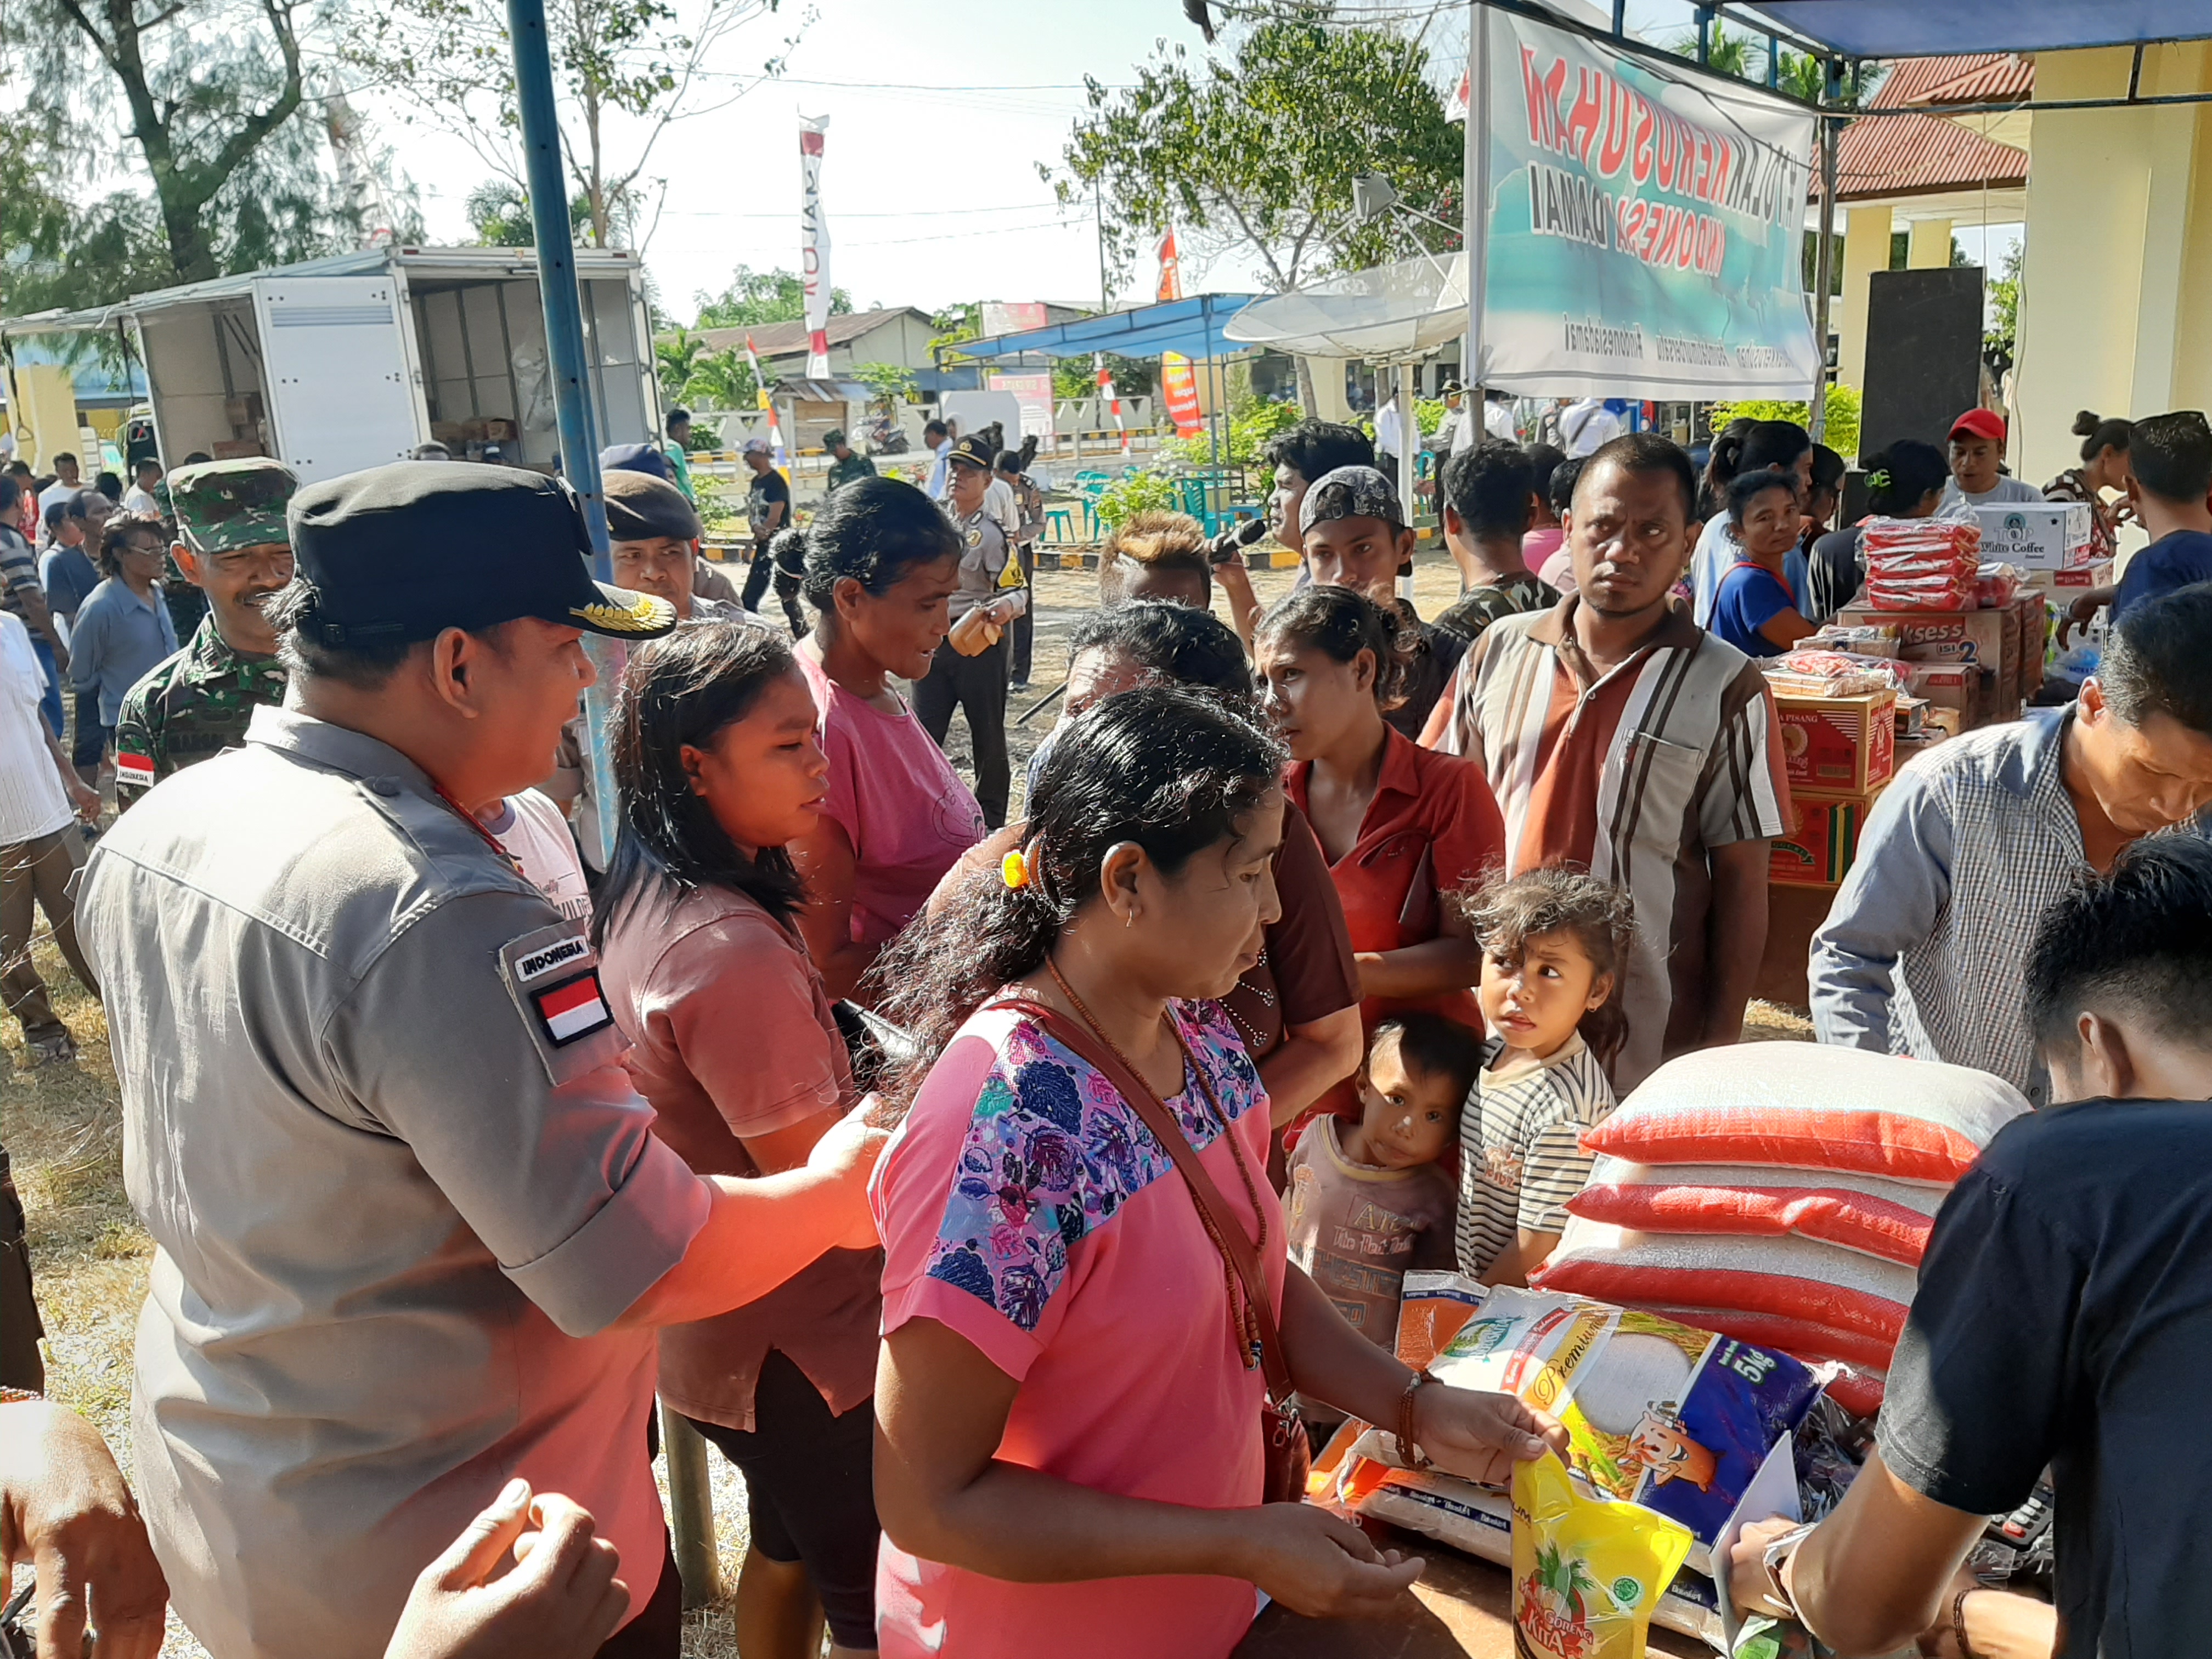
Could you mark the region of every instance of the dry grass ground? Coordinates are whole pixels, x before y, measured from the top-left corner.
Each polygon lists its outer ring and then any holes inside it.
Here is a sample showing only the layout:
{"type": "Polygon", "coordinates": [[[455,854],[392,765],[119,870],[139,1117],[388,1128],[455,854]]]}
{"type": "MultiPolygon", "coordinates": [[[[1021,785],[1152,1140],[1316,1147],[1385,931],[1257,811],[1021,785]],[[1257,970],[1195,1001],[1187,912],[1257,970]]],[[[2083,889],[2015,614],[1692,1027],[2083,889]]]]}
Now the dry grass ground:
{"type": "MultiPolygon", "coordinates": [[[[94,1421],[128,1468],[131,1343],[152,1249],[124,1194],[118,1097],[101,1008],[76,982],[49,945],[40,943],[35,957],[82,1052],[77,1062],[23,1071],[21,1036],[11,1019],[0,1024],[0,1139],[10,1152],[28,1217],[29,1237],[47,1332],[48,1390],[94,1421]]],[[[1096,599],[1096,577],[1079,571],[1041,574],[1033,690],[1013,700],[1016,712],[1037,702],[1065,673],[1066,629],[1096,599]]],[[[733,1585],[744,1544],[744,1499],[740,1479],[720,1455],[710,1453],[724,1582],[733,1585]]],[[[735,1651],[726,1601],[686,1616],[686,1659],[732,1659],[735,1651]]],[[[1801,1017],[1756,1004],[1747,1021],[1747,1037],[1804,1041],[1810,1034],[1801,1017]]],[[[1431,556],[1420,563],[1416,602],[1431,615],[1457,592],[1449,562],[1431,556]]],[[[1012,732],[1017,791],[1027,757],[1054,717],[1049,708],[1012,732]]],[[[196,1659],[204,1651],[173,1619],[163,1659],[196,1659]]],[[[1289,591],[1292,574],[1270,571],[1255,578],[1263,601],[1289,591]]],[[[963,773],[969,772],[965,726],[957,720],[947,746],[963,773]]]]}

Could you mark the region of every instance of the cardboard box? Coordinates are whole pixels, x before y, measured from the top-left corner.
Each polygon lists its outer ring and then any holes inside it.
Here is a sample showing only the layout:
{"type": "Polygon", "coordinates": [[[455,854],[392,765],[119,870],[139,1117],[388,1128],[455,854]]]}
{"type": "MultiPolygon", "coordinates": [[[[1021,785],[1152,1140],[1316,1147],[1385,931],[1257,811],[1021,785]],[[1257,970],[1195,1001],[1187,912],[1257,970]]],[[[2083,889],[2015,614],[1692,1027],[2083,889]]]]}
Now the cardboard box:
{"type": "Polygon", "coordinates": [[[1982,505],[1973,509],[1981,530],[1983,561],[2011,563],[2028,570],[2055,570],[2085,562],[2094,538],[2094,521],[2088,503],[2077,501],[2040,504],[2014,503],[1982,505]]]}
{"type": "Polygon", "coordinates": [[[1769,884],[1775,885],[1832,888],[1838,885],[1851,866],[1866,818],[1882,791],[1878,787],[1869,792],[1847,793],[1792,789],[1796,823],[1793,831],[1771,842],[1769,884]]]}
{"type": "Polygon", "coordinates": [[[2073,598],[2089,588],[2111,585],[2114,580],[2114,562],[2106,560],[2054,570],[2029,571],[2029,587],[2057,599],[2073,598]]]}
{"type": "Polygon", "coordinates": [[[1949,734],[1938,726],[1931,725],[1912,736],[1900,736],[1896,745],[1898,768],[1901,769],[1919,755],[1936,747],[1948,739],[1949,734]]]}
{"type": "Polygon", "coordinates": [[[1899,656],[1909,664],[1958,664],[1969,661],[1994,670],[2006,687],[2018,683],[2021,672],[2021,629],[2011,606],[1963,611],[1878,611],[1853,605],[1838,613],[1836,622],[1847,625],[1887,623],[1899,629],[1899,656]]]}
{"type": "Polygon", "coordinates": [[[1819,698],[1778,695],[1775,699],[1786,761],[1787,777],[1792,787],[1857,793],[1879,787],[1893,775],[1895,763],[1896,692],[1886,691],[1856,696],[1819,698]]]}
{"type": "Polygon", "coordinates": [[[1802,1012],[1808,1004],[1808,960],[1811,939],[1826,920],[1833,900],[1833,890],[1786,884],[1770,886],[1768,927],[1765,948],[1753,994],[1763,1000],[1802,1012]]]}

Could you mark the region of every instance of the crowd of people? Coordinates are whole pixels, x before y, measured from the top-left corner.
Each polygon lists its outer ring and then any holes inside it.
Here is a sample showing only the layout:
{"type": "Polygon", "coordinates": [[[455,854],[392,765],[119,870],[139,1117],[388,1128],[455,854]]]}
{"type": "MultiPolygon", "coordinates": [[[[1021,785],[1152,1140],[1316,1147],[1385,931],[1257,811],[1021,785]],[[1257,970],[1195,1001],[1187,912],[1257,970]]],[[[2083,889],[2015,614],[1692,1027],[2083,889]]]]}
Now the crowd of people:
{"type": "MultiPolygon", "coordinates": [[[[424,458],[303,486],[265,459],[140,471],[152,513],[0,477],[0,520],[37,520],[46,569],[0,530],[0,927],[7,999],[34,1060],[71,1051],[27,952],[34,905],[106,1014],[122,1097],[129,1195],[156,1248],[135,1370],[134,1494],[87,1425],[44,1401],[25,1259],[4,1260],[0,1555],[35,1564],[51,1652],[152,1655],[167,1602],[218,1656],[675,1656],[679,1588],[653,1475],[656,1395],[743,1472],[750,1525],[735,1613],[745,1655],[1229,1654],[1265,1596],[1308,1616],[1379,1616],[1422,1567],[1299,1495],[1310,1430],[1349,1415],[1394,1433],[1407,1461],[1489,1481],[1566,1444],[1548,1415],[1404,1365],[1392,1343],[1403,1274],[1429,1265],[1514,1286],[1552,1255],[1592,1161],[1581,1137],[1668,1058],[1738,1041],[1766,937],[1769,844],[1792,820],[1781,728],[1759,665],[1858,587],[1840,458],[1779,421],[1722,432],[1705,471],[1653,433],[1589,437],[1595,399],[1569,453],[1455,432],[1437,477],[1440,528],[1462,592],[1430,621],[1395,591],[1417,544],[1378,446],[1357,428],[1310,420],[1273,441],[1270,531],[1303,564],[1297,589],[1263,609],[1231,532],[1138,514],[1102,547],[1099,606],[1073,627],[1063,708],[1017,797],[1005,735],[1042,510],[1024,453],[933,425],[925,487],[882,477],[832,434],[839,477],[805,525],[765,447],[744,454],[753,559],[740,592],[704,562],[681,433],[603,458],[614,584],[592,582],[580,499],[537,472],[424,458]],[[599,761],[585,726],[586,633],[627,644],[599,761]],[[161,582],[165,556],[206,611],[180,634],[161,582]],[[83,855],[110,750],[119,815],[83,855]],[[967,718],[972,789],[943,750],[955,708],[967,718]],[[106,575],[88,587],[61,555],[93,544],[106,575]],[[73,754],[52,693],[76,689],[73,754]]],[[[2158,1648],[2205,1552],[2147,1462],[2212,1322],[2193,1250],[2203,1208],[2191,1109],[2113,1099],[2202,1100],[2212,850],[2184,826],[2212,801],[2211,429],[2179,415],[2085,424],[2081,497],[2158,535],[2117,590],[2102,662],[2071,702],[1938,746],[1884,796],[1811,958],[1818,1037],[1984,1068],[2057,1108],[2005,1133],[1940,1220],[1872,1465],[1820,1529],[1756,1528],[1735,1558],[1735,1592],[1853,1652],[2014,1613],[1946,1594],[1981,1518],[2057,1466],[2068,1652],[2158,1648]],[[2138,1542],[2140,1481],[2167,1495],[2157,1539],[2138,1542]]],[[[2009,498],[1986,413],[1871,463],[1876,511],[2009,498]]]]}

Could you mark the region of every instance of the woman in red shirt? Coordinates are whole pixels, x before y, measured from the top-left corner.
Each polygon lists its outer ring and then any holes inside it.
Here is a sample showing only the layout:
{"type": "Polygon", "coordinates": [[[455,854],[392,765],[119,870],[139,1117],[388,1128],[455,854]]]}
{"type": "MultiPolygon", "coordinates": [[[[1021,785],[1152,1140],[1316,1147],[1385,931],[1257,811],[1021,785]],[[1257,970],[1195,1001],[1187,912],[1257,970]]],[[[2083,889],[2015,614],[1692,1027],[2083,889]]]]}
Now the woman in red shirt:
{"type": "Polygon", "coordinates": [[[1354,589],[1317,585],[1284,599],[1262,617],[1254,641],[1267,711],[1292,752],[1285,792],[1309,818],[1328,858],[1356,955],[1366,1024],[1400,1007],[1425,1006],[1481,1029],[1480,1015],[1468,989],[1480,979],[1480,949],[1443,896],[1473,882],[1504,856],[1503,817],[1480,766],[1421,748],[1389,726],[1383,716],[1398,702],[1411,659],[1411,643],[1399,621],[1354,589]]]}

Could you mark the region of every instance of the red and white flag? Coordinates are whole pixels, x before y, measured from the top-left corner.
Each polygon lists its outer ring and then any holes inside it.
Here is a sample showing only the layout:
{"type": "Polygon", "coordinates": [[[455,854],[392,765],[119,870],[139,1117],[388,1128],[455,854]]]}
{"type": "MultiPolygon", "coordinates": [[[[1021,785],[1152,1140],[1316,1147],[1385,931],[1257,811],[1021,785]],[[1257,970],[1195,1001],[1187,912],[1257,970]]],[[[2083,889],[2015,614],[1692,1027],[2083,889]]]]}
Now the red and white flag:
{"type": "MultiPolygon", "coordinates": [[[[1179,436],[1187,439],[1198,437],[1205,429],[1194,366],[1188,356],[1167,350],[1162,354],[1161,391],[1168,412],[1179,436]]],[[[1159,275],[1156,297],[1162,303],[1181,300],[1183,296],[1180,278],[1179,253],[1175,230],[1170,227],[1158,247],[1159,275]]]]}
{"type": "Polygon", "coordinates": [[[1124,455],[1130,452],[1130,441],[1124,419],[1122,407],[1103,353],[1094,353],[1094,365],[1097,381],[1102,396],[1109,404],[1117,430],[1121,434],[1121,447],[1124,455]]]}
{"type": "Polygon", "coordinates": [[[769,436],[775,465],[781,471],[787,466],[787,458],[782,434],[769,386],[750,331],[745,335],[745,354],[756,382],[757,406],[768,414],[769,436]]]}
{"type": "Polygon", "coordinates": [[[822,206],[820,179],[824,148],[824,133],[830,117],[801,119],[799,143],[802,167],[802,272],[808,342],[807,378],[827,380],[830,374],[826,326],[830,310],[830,239],[822,206]]]}

